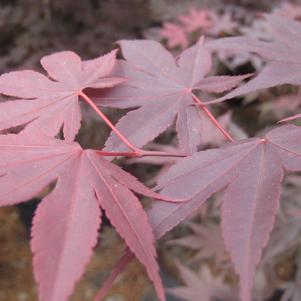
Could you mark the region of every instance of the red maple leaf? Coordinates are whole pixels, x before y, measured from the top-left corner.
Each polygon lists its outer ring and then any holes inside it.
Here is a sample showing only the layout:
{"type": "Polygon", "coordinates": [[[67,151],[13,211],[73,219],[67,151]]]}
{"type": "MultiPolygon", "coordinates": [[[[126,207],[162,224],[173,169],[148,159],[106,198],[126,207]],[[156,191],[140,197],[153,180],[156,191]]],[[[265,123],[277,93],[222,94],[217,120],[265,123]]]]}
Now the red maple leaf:
{"type": "Polygon", "coordinates": [[[210,12],[207,10],[198,10],[194,8],[189,9],[189,14],[180,16],[178,18],[185,26],[186,30],[189,32],[193,32],[201,29],[202,30],[210,28],[213,24],[213,23],[210,16],[210,12]]]}
{"type": "Polygon", "coordinates": [[[191,223],[186,223],[193,233],[193,234],[186,235],[180,238],[172,239],[167,242],[168,245],[176,245],[188,248],[197,252],[189,261],[190,263],[194,263],[204,259],[214,257],[216,262],[221,262],[225,257],[225,253],[224,244],[222,238],[220,227],[213,223],[209,223],[204,225],[190,222],[191,223]]]}
{"type": "Polygon", "coordinates": [[[301,171],[301,127],[289,125],[277,128],[269,132],[263,139],[257,138],[248,139],[230,144],[224,147],[200,152],[179,161],[162,176],[158,184],[158,188],[163,188],[162,193],[171,197],[184,198],[190,198],[190,201],[180,204],[170,204],[162,202],[156,202],[148,214],[157,239],[178,224],[201,206],[212,194],[225,188],[224,195],[222,199],[222,226],[226,249],[230,252],[235,268],[240,277],[241,287],[241,298],[245,301],[251,301],[251,290],[256,266],[260,260],[263,248],[266,244],[273,225],[278,206],[283,176],[285,171],[301,171]]]}
{"type": "MultiPolygon", "coordinates": [[[[154,41],[119,41],[125,61],[120,61],[115,75],[127,78],[127,83],[102,92],[97,92],[93,94],[96,104],[122,108],[140,107],[121,118],[116,127],[133,144],[140,147],[152,140],[171,125],[177,116],[176,128],[181,149],[194,153],[201,141],[203,122],[215,122],[213,117],[208,110],[196,96],[194,91],[203,91],[211,93],[220,93],[228,90],[236,86],[249,75],[241,76],[211,76],[205,77],[211,69],[211,55],[201,39],[197,44],[184,51],[176,62],[171,54],[158,43],[154,41]],[[209,118],[204,119],[198,110],[204,111],[209,118]]],[[[113,132],[106,143],[106,151],[123,151],[128,150],[113,132]]]]}
{"type": "Polygon", "coordinates": [[[100,208],[104,209],[112,224],[138,258],[145,266],[150,277],[153,281],[160,299],[164,301],[164,294],[155,257],[154,237],[146,215],[139,201],[133,192],[156,198],[161,198],[158,194],[154,193],[139,182],[132,176],[113,164],[104,159],[98,151],[82,149],[79,144],[58,140],[48,137],[23,133],[16,135],[0,135],[0,202],[1,206],[14,204],[28,200],[40,192],[49,184],[56,181],[55,189],[41,202],[37,209],[33,222],[31,247],[34,253],[34,268],[35,276],[39,284],[39,295],[41,301],[65,301],[71,293],[75,283],[84,272],[84,268],[92,253],[92,249],[96,242],[101,221],[101,212],[100,208]]]}
{"type": "Polygon", "coordinates": [[[165,38],[167,41],[167,45],[169,48],[173,48],[179,46],[183,49],[187,48],[189,43],[188,39],[187,34],[184,29],[180,26],[176,24],[169,22],[164,22],[163,24],[163,28],[161,29],[159,33],[161,37],[165,38]]]}
{"type": "Polygon", "coordinates": [[[284,17],[269,15],[264,15],[271,28],[273,37],[273,41],[266,41],[249,37],[235,37],[219,39],[208,43],[207,46],[208,48],[221,50],[222,49],[238,52],[248,52],[255,53],[269,62],[258,75],[244,85],[239,87],[222,97],[209,103],[214,103],[219,102],[251,92],[262,89],[284,84],[301,85],[301,72],[300,68],[301,56],[300,52],[301,30],[301,23],[284,17]]]}
{"type": "Polygon", "coordinates": [[[198,300],[207,301],[216,300],[233,301],[237,301],[237,296],[231,291],[230,287],[225,284],[222,276],[214,277],[208,267],[204,265],[199,268],[197,274],[187,267],[182,264],[178,261],[176,261],[176,265],[180,273],[180,276],[183,281],[185,285],[177,287],[168,288],[167,292],[176,297],[186,301],[194,301],[198,300]]]}
{"type": "Polygon", "coordinates": [[[10,96],[22,98],[21,100],[6,101],[0,104],[0,130],[6,129],[19,125],[28,124],[25,128],[26,131],[44,133],[53,136],[57,135],[63,125],[64,138],[69,141],[73,141],[80,127],[81,119],[80,105],[78,99],[84,89],[88,87],[93,88],[102,88],[114,86],[124,81],[124,79],[115,77],[109,77],[116,60],[116,49],[108,54],[92,60],[84,61],[76,54],[70,51],[59,52],[42,58],[41,63],[43,67],[48,73],[52,80],[37,72],[29,70],[10,72],[0,76],[0,93],[10,96]]]}

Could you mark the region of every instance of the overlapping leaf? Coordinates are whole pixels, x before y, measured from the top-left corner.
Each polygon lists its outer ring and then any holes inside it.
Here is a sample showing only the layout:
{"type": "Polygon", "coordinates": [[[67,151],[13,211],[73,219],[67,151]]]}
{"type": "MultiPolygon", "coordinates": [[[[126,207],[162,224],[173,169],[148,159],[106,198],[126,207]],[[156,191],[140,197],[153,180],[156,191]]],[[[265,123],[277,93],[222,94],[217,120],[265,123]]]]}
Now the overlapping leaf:
{"type": "Polygon", "coordinates": [[[0,136],[0,206],[9,205],[28,200],[44,189],[47,185],[56,180],[56,185],[54,189],[42,202],[39,206],[34,217],[32,233],[32,249],[34,253],[34,269],[36,278],[39,284],[40,301],[65,301],[72,292],[75,283],[82,274],[97,239],[97,231],[100,225],[100,207],[104,209],[111,222],[137,257],[145,266],[150,277],[153,281],[160,298],[164,300],[163,290],[155,257],[154,237],[146,215],[139,201],[131,191],[155,198],[161,197],[144,186],[133,177],[100,156],[97,151],[89,150],[84,150],[76,143],[69,143],[51,138],[25,134],[0,136]]]}
{"type": "Polygon", "coordinates": [[[284,84],[301,85],[301,72],[300,68],[301,58],[301,48],[300,44],[301,40],[301,23],[284,17],[270,15],[266,15],[265,17],[273,32],[273,41],[264,41],[248,37],[242,37],[224,38],[207,43],[207,47],[214,49],[222,49],[240,52],[250,52],[255,53],[268,61],[267,66],[254,78],[244,85],[243,85],[217,100],[217,102],[245,94],[257,90],[284,84]]]}
{"type": "MultiPolygon", "coordinates": [[[[100,105],[106,105],[119,108],[140,107],[136,110],[131,111],[118,122],[117,127],[130,142],[139,148],[152,140],[172,124],[176,116],[177,118],[176,126],[180,147],[186,151],[194,152],[201,141],[202,125],[204,119],[199,113],[200,108],[196,106],[192,96],[192,90],[220,93],[235,87],[247,76],[211,76],[204,78],[211,69],[211,56],[209,52],[204,46],[202,38],[196,45],[184,51],[176,62],[171,54],[158,43],[154,41],[139,40],[135,41],[121,41],[120,44],[125,61],[120,62],[119,67],[115,71],[117,75],[128,79],[127,83],[100,94],[94,94],[95,101],[100,105]]],[[[106,150],[123,151],[127,149],[113,132],[106,143],[106,150]]]]}
{"type": "Polygon", "coordinates": [[[8,101],[0,104],[0,130],[29,123],[25,129],[40,132],[55,136],[63,125],[63,130],[65,139],[72,142],[80,127],[81,119],[80,107],[78,99],[79,92],[88,87],[97,88],[112,87],[124,81],[124,79],[111,77],[109,75],[113,68],[116,60],[116,50],[108,54],[92,60],[84,61],[76,54],[70,51],[59,52],[42,58],[41,63],[43,67],[48,73],[52,80],[37,72],[29,70],[12,72],[4,74],[0,76],[0,93],[10,96],[21,98],[21,100],[8,101]]]}
{"type": "Polygon", "coordinates": [[[166,173],[162,177],[159,181],[158,188],[163,188],[162,192],[172,197],[190,198],[190,201],[180,204],[170,204],[162,202],[156,202],[148,213],[156,238],[159,238],[201,206],[211,195],[220,190],[225,189],[222,201],[222,226],[226,249],[230,252],[236,270],[240,277],[241,285],[241,297],[243,301],[251,301],[251,290],[256,266],[260,260],[263,247],[265,246],[274,223],[275,216],[278,206],[281,188],[281,182],[285,171],[301,171],[301,128],[290,125],[278,128],[269,132],[263,139],[253,138],[234,143],[219,149],[203,151],[181,160],[166,173]]]}

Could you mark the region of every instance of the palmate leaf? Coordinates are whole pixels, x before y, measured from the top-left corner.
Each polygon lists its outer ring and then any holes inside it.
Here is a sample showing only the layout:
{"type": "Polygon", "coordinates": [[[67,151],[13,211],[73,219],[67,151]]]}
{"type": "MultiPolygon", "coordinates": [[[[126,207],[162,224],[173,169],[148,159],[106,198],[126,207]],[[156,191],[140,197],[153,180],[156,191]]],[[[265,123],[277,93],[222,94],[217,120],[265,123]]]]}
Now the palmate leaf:
{"type": "Polygon", "coordinates": [[[197,273],[194,272],[190,269],[182,264],[178,261],[176,261],[176,265],[180,273],[180,276],[185,285],[183,286],[168,288],[167,291],[170,294],[184,301],[194,301],[198,300],[205,301],[219,300],[230,301],[237,301],[237,296],[233,292],[231,293],[230,287],[225,284],[222,276],[214,277],[211,272],[209,268],[205,265],[201,266],[197,273]]]}
{"type": "Polygon", "coordinates": [[[156,260],[156,252],[154,246],[154,237],[146,215],[139,201],[133,192],[156,198],[161,198],[161,196],[145,187],[132,176],[106,160],[93,150],[84,150],[76,143],[71,143],[43,136],[34,136],[24,133],[16,135],[0,135],[0,206],[9,205],[28,200],[44,189],[50,182],[57,181],[54,189],[42,202],[38,207],[33,222],[31,247],[34,253],[34,273],[39,285],[39,295],[41,301],[65,301],[73,291],[74,284],[80,277],[84,271],[85,266],[91,255],[93,247],[96,243],[101,220],[100,208],[104,209],[111,222],[133,252],[144,265],[157,290],[160,300],[165,300],[156,260]]]}
{"type": "MultiPolygon", "coordinates": [[[[130,142],[136,146],[141,147],[167,129],[177,116],[176,127],[180,148],[190,152],[195,152],[201,141],[203,122],[210,122],[199,114],[200,108],[196,106],[193,97],[193,90],[199,91],[220,93],[236,87],[239,83],[250,75],[238,76],[214,76],[204,77],[210,72],[212,63],[209,51],[203,44],[203,40],[201,39],[197,44],[183,52],[177,60],[160,44],[154,41],[139,40],[135,41],[128,41],[124,40],[119,42],[125,61],[119,61],[118,66],[115,70],[115,76],[124,77],[128,79],[127,83],[105,91],[95,92],[91,95],[97,104],[121,108],[140,107],[123,116],[116,126],[130,142]]],[[[128,150],[112,132],[106,143],[106,151],[123,151],[128,150]]]]}
{"type": "Polygon", "coordinates": [[[301,26],[300,22],[292,20],[288,18],[272,15],[265,15],[266,20],[271,28],[273,36],[273,41],[262,41],[258,39],[247,37],[233,37],[220,39],[207,43],[206,46],[211,49],[226,50],[230,50],[236,52],[249,52],[257,54],[268,61],[267,66],[255,77],[246,84],[241,86],[213,102],[219,102],[255,91],[261,89],[273,87],[284,84],[301,85],[301,72],[300,68],[301,58],[301,26]]]}
{"type": "Polygon", "coordinates": [[[204,225],[191,222],[188,222],[187,225],[193,234],[186,235],[180,238],[173,239],[168,241],[167,244],[170,245],[182,246],[195,251],[197,253],[186,262],[191,263],[195,263],[199,261],[203,260],[207,258],[214,258],[215,262],[221,262],[225,256],[224,252],[225,250],[221,232],[220,227],[213,223],[209,223],[204,225]]]}
{"type": "Polygon", "coordinates": [[[254,275],[256,266],[261,258],[262,250],[266,244],[275,219],[275,215],[278,207],[283,176],[285,171],[301,171],[301,127],[289,125],[277,128],[269,132],[263,139],[253,138],[230,144],[219,149],[203,151],[181,160],[160,178],[157,188],[162,188],[162,193],[171,197],[182,198],[190,198],[190,201],[180,204],[173,204],[161,202],[156,202],[148,213],[150,221],[157,239],[174,227],[196,210],[214,193],[223,189],[225,190],[222,201],[222,226],[226,249],[230,252],[235,268],[240,277],[242,301],[250,301],[254,275]]]}
{"type": "Polygon", "coordinates": [[[116,49],[108,54],[92,60],[84,61],[76,54],[70,51],[59,52],[42,58],[41,63],[43,67],[48,73],[52,80],[37,72],[28,70],[6,73],[0,76],[0,94],[21,98],[21,100],[8,101],[0,104],[0,130],[7,129],[20,125],[30,123],[24,128],[32,133],[37,132],[55,136],[60,130],[62,126],[65,139],[69,141],[73,141],[80,128],[81,120],[81,115],[78,97],[80,92],[87,87],[94,88],[102,88],[114,86],[124,81],[124,79],[109,76],[115,64],[116,58],[116,49]]]}
{"type": "Polygon", "coordinates": [[[184,25],[187,32],[194,32],[198,30],[205,30],[213,26],[213,21],[212,23],[210,12],[207,10],[198,10],[194,8],[189,9],[189,14],[179,16],[178,19],[184,25]]]}
{"type": "Polygon", "coordinates": [[[175,23],[169,22],[165,22],[163,23],[163,27],[160,31],[159,34],[162,38],[166,39],[167,45],[171,49],[176,47],[179,46],[183,49],[187,48],[189,43],[188,39],[187,34],[183,28],[175,23]]]}

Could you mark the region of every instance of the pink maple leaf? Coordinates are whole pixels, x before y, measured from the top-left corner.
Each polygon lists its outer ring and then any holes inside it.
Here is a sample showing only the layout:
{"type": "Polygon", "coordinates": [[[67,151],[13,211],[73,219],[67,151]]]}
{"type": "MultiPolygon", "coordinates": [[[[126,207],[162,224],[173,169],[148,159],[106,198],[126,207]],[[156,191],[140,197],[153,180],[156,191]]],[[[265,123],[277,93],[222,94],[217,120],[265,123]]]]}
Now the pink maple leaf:
{"type": "Polygon", "coordinates": [[[159,35],[167,40],[167,44],[168,48],[174,48],[178,46],[179,46],[183,49],[185,49],[188,47],[189,43],[188,39],[187,34],[183,28],[183,27],[171,22],[164,22],[163,24],[163,28],[160,30],[159,35]]]}
{"type": "Polygon", "coordinates": [[[176,297],[186,301],[197,301],[195,300],[209,301],[217,299],[228,301],[234,301],[238,300],[237,296],[232,293],[230,288],[224,282],[222,276],[214,277],[208,267],[203,264],[196,274],[193,271],[186,267],[178,261],[176,261],[176,265],[180,273],[180,276],[186,286],[171,288],[166,289],[168,293],[176,297]]]}
{"type": "MultiPolygon", "coordinates": [[[[100,92],[96,91],[93,96],[96,104],[120,108],[135,107],[140,107],[128,113],[120,119],[116,126],[130,142],[139,147],[144,145],[155,138],[173,124],[176,117],[176,127],[180,148],[193,153],[201,142],[202,136],[202,122],[213,122],[210,118],[203,119],[199,111],[207,111],[207,116],[211,115],[206,108],[201,106],[202,102],[197,98],[194,91],[202,91],[210,93],[221,93],[235,87],[248,76],[205,76],[210,72],[212,65],[211,55],[201,39],[197,44],[184,51],[177,60],[160,44],[154,41],[121,41],[120,43],[125,61],[121,61],[115,74],[128,78],[127,85],[120,85],[115,88],[100,92]]],[[[113,151],[122,151],[126,149],[113,132],[106,143],[106,150],[113,151]]]]}
{"type": "Polygon", "coordinates": [[[216,14],[214,13],[210,13],[210,16],[212,24],[206,31],[206,33],[208,33],[212,35],[217,37],[218,36],[225,33],[228,34],[233,34],[238,28],[238,24],[237,22],[233,20],[232,15],[229,13],[225,13],[221,15],[216,14]]]}
{"type": "Polygon", "coordinates": [[[198,30],[204,30],[210,28],[213,24],[210,16],[210,12],[207,10],[198,10],[192,7],[187,15],[183,15],[178,17],[178,20],[183,23],[187,32],[194,32],[198,30]]]}
{"type": "Polygon", "coordinates": [[[189,261],[190,263],[194,263],[207,258],[213,258],[219,262],[223,260],[225,256],[225,250],[221,232],[220,227],[214,224],[198,224],[190,222],[191,223],[186,223],[191,230],[192,230],[193,234],[187,235],[181,238],[173,239],[167,242],[168,245],[176,245],[188,248],[196,251],[196,253],[189,261]]]}
{"type": "Polygon", "coordinates": [[[214,150],[203,151],[181,160],[159,179],[157,188],[163,188],[162,192],[170,197],[183,198],[191,198],[191,200],[181,204],[170,204],[162,202],[156,202],[148,213],[156,238],[159,238],[199,208],[212,194],[225,188],[222,200],[222,226],[226,249],[230,252],[235,269],[240,277],[241,289],[241,297],[243,301],[251,301],[251,292],[256,266],[260,260],[263,248],[267,243],[269,235],[274,223],[275,215],[278,209],[282,180],[285,171],[301,171],[301,146],[299,142],[301,138],[301,128],[293,125],[279,127],[271,131],[262,139],[258,138],[247,139],[239,142],[231,143],[227,146],[214,150]]]}
{"type": "Polygon", "coordinates": [[[115,64],[116,58],[116,49],[108,54],[92,60],[84,61],[75,53],[70,51],[59,52],[42,58],[41,63],[43,67],[48,73],[52,80],[37,72],[29,70],[10,72],[0,76],[0,93],[6,95],[21,98],[21,100],[6,101],[0,104],[0,130],[6,129],[20,125],[28,124],[25,128],[27,131],[47,134],[53,136],[57,135],[62,126],[65,140],[73,141],[80,128],[81,120],[80,104],[78,98],[82,90],[86,88],[105,88],[114,86],[125,81],[125,79],[109,76],[115,64]]]}
{"type": "Polygon", "coordinates": [[[301,33],[301,23],[287,18],[271,15],[265,15],[265,17],[272,30],[273,36],[273,41],[263,41],[254,38],[242,37],[225,38],[210,42],[206,46],[212,49],[230,49],[231,51],[256,53],[261,57],[269,61],[268,62],[267,66],[255,77],[244,85],[239,87],[222,97],[213,102],[215,103],[252,92],[261,89],[273,87],[279,85],[285,84],[300,85],[301,81],[300,61],[301,61],[300,49],[301,33]]]}
{"type": "Polygon", "coordinates": [[[49,184],[56,181],[55,189],[46,196],[37,208],[33,222],[31,246],[34,254],[34,273],[39,285],[39,295],[41,301],[65,301],[71,295],[75,283],[83,273],[86,264],[91,256],[93,247],[96,243],[101,222],[101,212],[100,208],[104,209],[112,224],[136,256],[144,265],[157,290],[160,300],[164,300],[164,294],[159,272],[154,244],[154,237],[146,215],[140,202],[133,192],[151,197],[160,198],[160,196],[143,185],[132,176],[106,160],[95,150],[83,150],[79,144],[56,139],[46,136],[30,135],[26,132],[16,135],[0,135],[0,206],[16,204],[28,200],[40,192],[49,184]]]}

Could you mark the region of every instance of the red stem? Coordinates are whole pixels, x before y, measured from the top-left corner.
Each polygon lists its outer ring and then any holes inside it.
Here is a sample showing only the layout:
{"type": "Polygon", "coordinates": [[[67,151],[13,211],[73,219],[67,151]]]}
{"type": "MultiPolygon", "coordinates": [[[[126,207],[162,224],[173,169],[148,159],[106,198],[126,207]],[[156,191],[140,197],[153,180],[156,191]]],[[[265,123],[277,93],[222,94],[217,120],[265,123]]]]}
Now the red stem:
{"type": "Polygon", "coordinates": [[[141,157],[148,156],[165,157],[186,157],[190,155],[186,153],[177,153],[169,152],[153,151],[148,151],[142,150],[142,152],[141,157]]]}
{"type": "Polygon", "coordinates": [[[115,133],[133,152],[112,152],[98,151],[99,154],[103,156],[120,156],[135,157],[154,156],[169,157],[167,156],[174,157],[184,157],[188,154],[172,153],[163,152],[155,151],[145,151],[137,148],[130,143],[119,131],[111,122],[106,116],[95,104],[87,95],[82,92],[79,92],[79,96],[81,96],[96,112],[105,122],[115,133]]]}
{"type": "Polygon", "coordinates": [[[81,91],[80,93],[79,91],[79,96],[81,96],[95,111],[115,133],[134,153],[139,154],[141,151],[138,149],[127,140],[119,131],[111,122],[106,116],[95,104],[88,96],[81,91]]]}
{"type": "Polygon", "coordinates": [[[128,250],[130,249],[126,249],[126,251],[124,255],[121,258],[112,271],[109,277],[107,278],[98,292],[94,300],[95,301],[101,301],[105,296],[108,292],[108,290],[112,287],[113,283],[119,274],[124,270],[127,265],[134,257],[134,255],[128,250]]]}
{"type": "Polygon", "coordinates": [[[229,141],[233,142],[234,140],[230,134],[223,128],[217,120],[212,114],[202,101],[193,93],[191,93],[192,96],[194,100],[197,104],[205,113],[213,123],[220,131],[229,141]]]}
{"type": "Polygon", "coordinates": [[[165,157],[184,157],[188,156],[188,154],[182,153],[174,153],[155,151],[151,151],[139,150],[139,152],[114,152],[98,151],[96,152],[102,156],[117,156],[136,157],[154,156],[165,157]]]}

